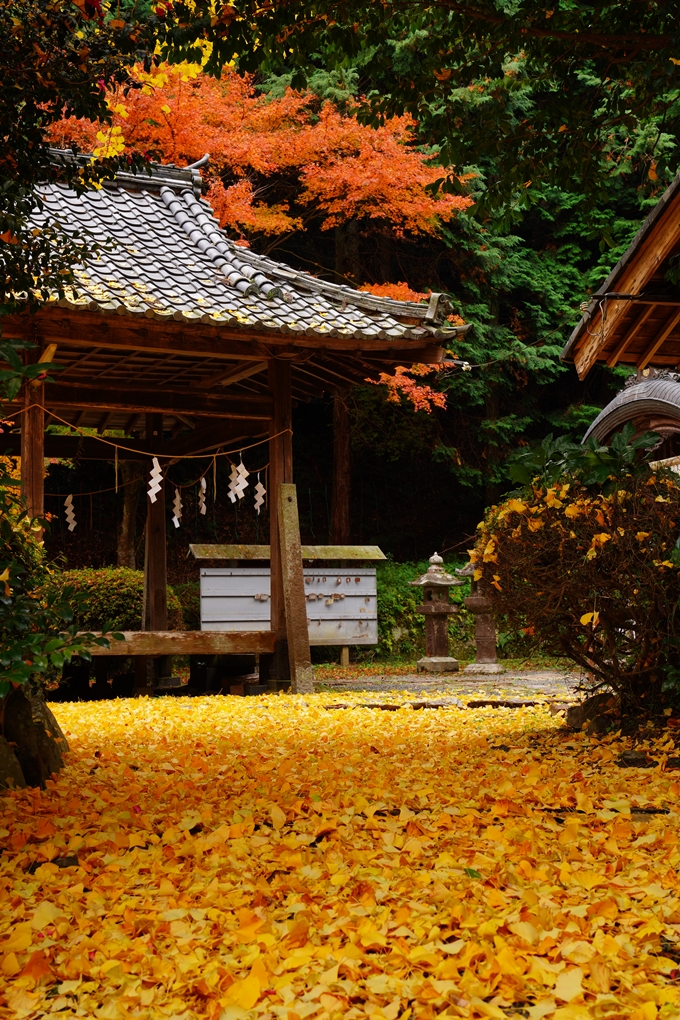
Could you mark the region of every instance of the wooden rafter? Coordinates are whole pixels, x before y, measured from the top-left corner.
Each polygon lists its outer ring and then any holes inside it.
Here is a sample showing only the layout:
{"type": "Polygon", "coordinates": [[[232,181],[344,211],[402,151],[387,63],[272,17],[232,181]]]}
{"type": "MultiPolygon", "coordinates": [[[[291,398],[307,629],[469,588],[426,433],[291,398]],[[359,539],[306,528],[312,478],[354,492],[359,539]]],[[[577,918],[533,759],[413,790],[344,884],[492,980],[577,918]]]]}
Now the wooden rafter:
{"type": "Polygon", "coordinates": [[[663,343],[680,320],[680,308],[674,314],[670,316],[666,322],[658,332],[644,353],[642,354],[637,363],[638,369],[643,369],[647,366],[663,343]]]}
{"type": "Polygon", "coordinates": [[[228,386],[266,371],[267,367],[267,361],[254,361],[249,363],[244,363],[221,372],[217,372],[194,381],[189,384],[191,389],[208,389],[217,386],[228,386]]]}
{"type": "Polygon", "coordinates": [[[608,367],[614,367],[625,353],[641,327],[647,320],[654,311],[654,306],[646,306],[641,308],[636,318],[624,335],[615,349],[607,360],[608,367]]]}
{"type": "Polygon", "coordinates": [[[106,410],[126,410],[139,413],[150,412],[167,414],[186,413],[219,418],[269,421],[271,415],[271,401],[268,397],[256,395],[249,396],[233,394],[227,398],[223,395],[202,392],[166,390],[159,387],[153,390],[128,387],[124,389],[54,384],[46,385],[45,401],[51,409],[60,407],[91,408],[106,410]]]}

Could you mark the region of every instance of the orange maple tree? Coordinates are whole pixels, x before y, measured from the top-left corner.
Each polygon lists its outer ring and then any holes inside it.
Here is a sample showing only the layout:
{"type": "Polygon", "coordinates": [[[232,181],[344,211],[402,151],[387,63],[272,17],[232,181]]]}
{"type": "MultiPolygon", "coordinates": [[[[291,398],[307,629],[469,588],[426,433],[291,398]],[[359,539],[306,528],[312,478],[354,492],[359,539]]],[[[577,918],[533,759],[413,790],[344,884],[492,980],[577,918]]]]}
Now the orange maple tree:
{"type": "Polygon", "coordinates": [[[323,231],[352,220],[370,220],[395,234],[435,234],[440,226],[472,203],[466,196],[445,194],[434,196],[425,189],[443,174],[414,145],[414,122],[408,117],[392,118],[379,128],[369,127],[313,95],[288,89],[277,99],[258,93],[251,77],[226,68],[221,80],[202,74],[198,65],[162,66],[152,73],[136,70],[138,89],[112,94],[108,101],[114,117],[110,127],[84,120],[65,119],[53,129],[52,140],[65,147],[75,142],[82,149],[107,154],[141,150],[162,161],[187,164],[210,152],[208,197],[223,225],[250,239],[264,235],[282,235],[303,229],[312,217],[320,218],[323,231]],[[291,213],[289,203],[271,201],[276,175],[294,175],[296,213],[291,213]]]}
{"type": "MultiPolygon", "coordinates": [[[[394,236],[437,234],[440,226],[472,203],[466,196],[447,194],[433,195],[426,189],[442,174],[415,145],[415,123],[407,116],[391,119],[379,128],[370,127],[312,94],[288,89],[278,98],[258,93],[252,78],[227,67],[220,80],[202,73],[199,64],[164,65],[149,73],[135,69],[136,89],[111,93],[108,102],[113,115],[111,126],[67,117],[51,132],[54,143],[110,156],[139,150],[160,161],[185,165],[210,152],[207,197],[221,223],[241,245],[259,242],[267,251],[283,238],[306,228],[313,220],[325,231],[351,222],[370,223],[371,228],[394,236]],[[280,181],[293,181],[286,192],[280,181]]],[[[394,376],[382,373],[379,382],[387,386],[388,400],[398,402],[403,395],[418,410],[446,406],[446,397],[415,378],[436,369],[428,365],[410,369],[399,368],[394,376]]],[[[429,295],[412,290],[407,284],[364,284],[364,290],[402,300],[425,301],[429,295]]]]}

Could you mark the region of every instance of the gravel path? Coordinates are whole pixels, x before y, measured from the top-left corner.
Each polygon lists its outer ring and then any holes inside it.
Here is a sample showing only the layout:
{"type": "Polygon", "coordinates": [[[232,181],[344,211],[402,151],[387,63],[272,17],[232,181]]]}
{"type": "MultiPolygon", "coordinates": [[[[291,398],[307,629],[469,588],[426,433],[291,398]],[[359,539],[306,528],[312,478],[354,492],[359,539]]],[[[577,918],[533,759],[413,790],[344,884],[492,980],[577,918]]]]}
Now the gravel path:
{"type": "Polygon", "coordinates": [[[580,674],[562,671],[540,670],[526,671],[514,671],[494,676],[467,674],[444,674],[438,677],[427,674],[415,674],[344,677],[340,679],[323,679],[315,683],[315,690],[321,691],[412,692],[425,695],[436,692],[449,695],[482,698],[531,699],[574,702],[580,698],[579,692],[580,674]]]}

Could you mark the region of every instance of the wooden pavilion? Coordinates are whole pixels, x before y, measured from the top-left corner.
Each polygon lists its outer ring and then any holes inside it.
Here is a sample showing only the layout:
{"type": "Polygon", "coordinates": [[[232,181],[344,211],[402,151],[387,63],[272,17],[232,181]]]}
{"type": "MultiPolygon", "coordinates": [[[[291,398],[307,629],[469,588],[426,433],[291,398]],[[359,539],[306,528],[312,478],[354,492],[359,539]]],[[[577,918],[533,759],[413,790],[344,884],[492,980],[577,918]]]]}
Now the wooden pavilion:
{"type": "Polygon", "coordinates": [[[581,380],[597,362],[602,362],[612,367],[618,364],[634,365],[641,374],[649,368],[680,368],[680,233],[680,175],[673,182],[647,217],[628,249],[585,307],[583,315],[562,352],[562,359],[574,363],[581,380]]]}
{"type": "Polygon", "coordinates": [[[146,555],[149,631],[132,636],[126,654],[259,653],[273,676],[286,677],[289,658],[294,689],[302,687],[310,670],[292,458],[292,407],[294,402],[344,390],[397,365],[442,363],[446,341],[468,328],[446,325],[450,307],[445,295],[433,294],[428,304],[394,301],[326,282],[235,245],[221,229],[204,197],[199,167],[155,166],[146,174],[119,173],[116,179],[80,196],[60,183],[44,187],[44,211],[34,214],[37,225],[49,216],[67,229],[85,231],[102,246],[100,256],[77,271],[77,290],[45,302],[35,315],[21,314],[3,320],[4,336],[34,342],[36,359],[59,364],[52,383],[28,385],[12,410],[20,421],[21,437],[2,437],[20,453],[23,489],[32,515],[43,513],[44,457],[114,457],[112,447],[95,437],[45,435],[45,425],[55,419],[77,428],[123,430],[121,458],[159,459],[162,466],[183,454],[205,455],[268,435],[271,567],[271,633],[167,632],[165,504],[163,487],[156,502],[147,501],[146,555]]]}

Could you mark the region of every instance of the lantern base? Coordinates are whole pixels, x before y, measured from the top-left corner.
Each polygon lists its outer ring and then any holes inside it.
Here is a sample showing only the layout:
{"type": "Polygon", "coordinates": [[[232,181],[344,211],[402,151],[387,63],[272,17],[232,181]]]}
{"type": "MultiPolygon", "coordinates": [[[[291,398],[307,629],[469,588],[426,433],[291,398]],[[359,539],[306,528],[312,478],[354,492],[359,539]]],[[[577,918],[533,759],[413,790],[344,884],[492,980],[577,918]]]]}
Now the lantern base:
{"type": "Polygon", "coordinates": [[[452,657],[436,657],[424,657],[417,661],[417,672],[427,672],[436,673],[455,672],[459,672],[459,665],[458,660],[452,657]]]}
{"type": "Polygon", "coordinates": [[[487,674],[485,675],[501,674],[505,672],[504,667],[498,663],[479,663],[473,662],[464,667],[463,673],[474,674],[487,674]]]}

